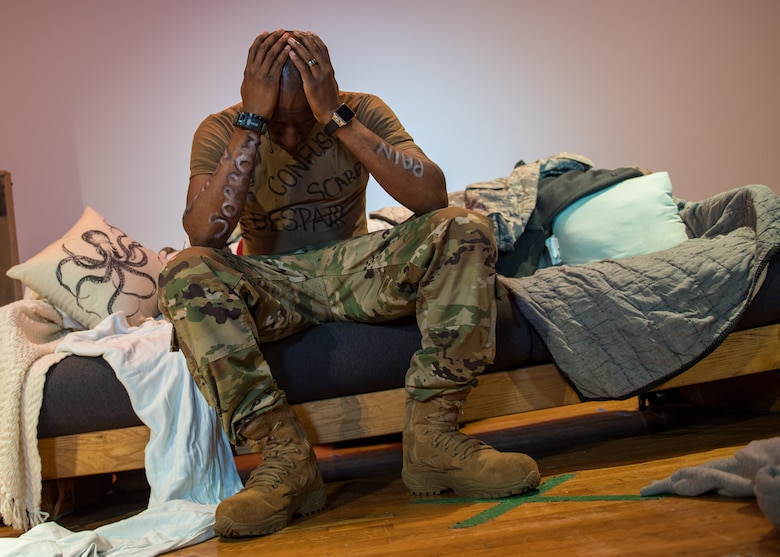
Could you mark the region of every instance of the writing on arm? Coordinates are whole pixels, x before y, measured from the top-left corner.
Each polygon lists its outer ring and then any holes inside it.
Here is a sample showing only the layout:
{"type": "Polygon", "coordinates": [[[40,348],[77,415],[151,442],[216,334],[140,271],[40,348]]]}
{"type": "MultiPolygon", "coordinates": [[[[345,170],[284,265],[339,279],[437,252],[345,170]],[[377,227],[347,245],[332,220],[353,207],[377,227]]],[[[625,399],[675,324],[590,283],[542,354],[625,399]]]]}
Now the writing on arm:
{"type": "Polygon", "coordinates": [[[382,155],[388,160],[402,166],[406,170],[410,171],[413,175],[419,178],[423,177],[424,173],[424,165],[422,160],[414,157],[404,152],[399,151],[384,141],[380,141],[375,148],[375,153],[382,155]]]}
{"type": "Polygon", "coordinates": [[[229,237],[239,220],[257,161],[260,136],[254,132],[247,132],[244,139],[234,148],[230,143],[225,150],[214,173],[207,179],[201,188],[190,195],[183,217],[186,229],[194,245],[222,245],[229,237]],[[197,238],[197,231],[201,230],[204,222],[209,224],[210,237],[197,238]]]}

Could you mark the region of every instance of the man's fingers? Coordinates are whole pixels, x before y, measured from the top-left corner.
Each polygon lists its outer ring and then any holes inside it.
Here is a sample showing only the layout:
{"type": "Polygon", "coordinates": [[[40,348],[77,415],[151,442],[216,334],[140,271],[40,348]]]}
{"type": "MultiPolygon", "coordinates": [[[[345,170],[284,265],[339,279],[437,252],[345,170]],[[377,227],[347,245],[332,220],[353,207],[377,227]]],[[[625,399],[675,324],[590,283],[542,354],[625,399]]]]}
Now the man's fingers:
{"type": "Polygon", "coordinates": [[[262,43],[269,34],[268,32],[264,32],[259,35],[253,42],[248,52],[247,65],[253,64],[257,56],[258,49],[262,43]]]}
{"type": "Polygon", "coordinates": [[[302,43],[294,36],[293,36],[288,39],[288,43],[291,48],[291,57],[298,70],[302,72],[306,70],[307,67],[304,63],[311,59],[311,55],[302,43]]]}
{"type": "Polygon", "coordinates": [[[247,65],[261,65],[269,59],[273,62],[282,50],[284,50],[286,43],[286,32],[280,29],[270,33],[268,32],[261,33],[255,40],[250,48],[247,65]]]}
{"type": "Polygon", "coordinates": [[[282,65],[287,57],[287,53],[290,49],[287,39],[289,35],[285,32],[280,32],[281,34],[277,37],[275,39],[266,56],[266,61],[270,61],[271,65],[276,66],[281,59],[282,65]]]}
{"type": "Polygon", "coordinates": [[[310,68],[319,65],[325,65],[330,64],[328,53],[324,44],[320,38],[312,33],[296,31],[293,37],[293,43],[295,51],[302,60],[307,63],[314,59],[317,63],[308,64],[310,68]],[[295,48],[296,43],[300,48],[295,48]]]}

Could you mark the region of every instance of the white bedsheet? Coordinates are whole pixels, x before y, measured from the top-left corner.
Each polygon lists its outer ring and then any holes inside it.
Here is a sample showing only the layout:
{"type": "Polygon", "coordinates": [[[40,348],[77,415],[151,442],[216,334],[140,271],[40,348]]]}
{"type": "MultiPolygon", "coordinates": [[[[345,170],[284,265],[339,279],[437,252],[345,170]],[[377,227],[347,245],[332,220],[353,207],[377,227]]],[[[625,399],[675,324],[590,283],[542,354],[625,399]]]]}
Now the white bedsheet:
{"type": "Polygon", "coordinates": [[[108,317],[94,329],[69,334],[56,346],[56,352],[103,357],[113,368],[128,391],[134,410],[152,432],[145,456],[146,472],[151,488],[148,509],[136,516],[86,532],[73,533],[51,522],[36,526],[18,538],[0,539],[0,555],[71,556],[154,556],[213,537],[214,510],[220,500],[233,494],[242,487],[227,440],[218,423],[214,411],[210,409],[192,381],[181,353],[169,351],[171,325],[164,320],[149,320],[137,327],[130,326],[121,312],[108,317]]]}

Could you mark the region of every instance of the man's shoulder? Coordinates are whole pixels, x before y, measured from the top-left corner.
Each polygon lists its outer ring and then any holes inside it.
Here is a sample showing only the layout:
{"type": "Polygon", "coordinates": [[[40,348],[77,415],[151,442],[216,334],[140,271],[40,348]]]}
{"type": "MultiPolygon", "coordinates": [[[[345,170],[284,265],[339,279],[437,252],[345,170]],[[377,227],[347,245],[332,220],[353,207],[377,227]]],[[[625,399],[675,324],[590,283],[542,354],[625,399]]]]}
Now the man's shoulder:
{"type": "Polygon", "coordinates": [[[236,115],[241,111],[242,107],[242,103],[239,102],[214,113],[210,114],[206,119],[229,120],[232,125],[232,122],[236,115]]]}
{"type": "Polygon", "coordinates": [[[400,150],[416,147],[412,138],[405,129],[392,109],[378,96],[374,94],[361,92],[350,92],[340,91],[341,100],[350,106],[360,122],[390,144],[400,150]]]}
{"type": "Polygon", "coordinates": [[[235,117],[241,108],[241,102],[219,111],[212,113],[205,117],[199,125],[196,131],[196,137],[201,136],[224,136],[228,137],[232,132],[235,117]]]}
{"type": "Polygon", "coordinates": [[[340,100],[350,106],[354,110],[368,110],[384,107],[387,105],[376,95],[371,93],[346,91],[340,91],[340,100]]]}

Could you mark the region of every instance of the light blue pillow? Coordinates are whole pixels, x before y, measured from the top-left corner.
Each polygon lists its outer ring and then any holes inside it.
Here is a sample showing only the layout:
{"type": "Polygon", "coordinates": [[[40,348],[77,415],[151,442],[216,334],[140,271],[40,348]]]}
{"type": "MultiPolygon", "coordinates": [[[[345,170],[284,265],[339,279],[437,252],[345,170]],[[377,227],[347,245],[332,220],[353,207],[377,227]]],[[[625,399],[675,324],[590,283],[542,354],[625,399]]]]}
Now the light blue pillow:
{"type": "Polygon", "coordinates": [[[608,258],[619,259],[668,249],[687,239],[686,229],[672,196],[672,185],[667,172],[657,172],[627,180],[585,197],[570,205],[557,216],[553,223],[553,235],[557,241],[561,264],[581,264],[608,258]]]}

